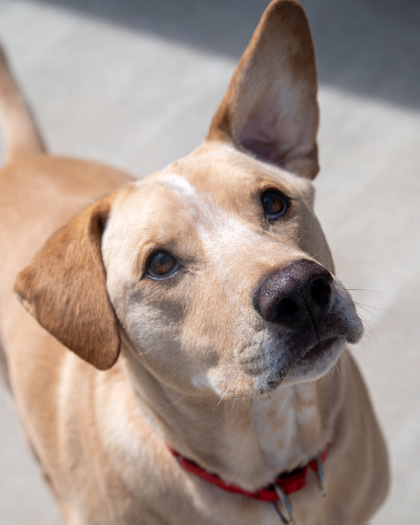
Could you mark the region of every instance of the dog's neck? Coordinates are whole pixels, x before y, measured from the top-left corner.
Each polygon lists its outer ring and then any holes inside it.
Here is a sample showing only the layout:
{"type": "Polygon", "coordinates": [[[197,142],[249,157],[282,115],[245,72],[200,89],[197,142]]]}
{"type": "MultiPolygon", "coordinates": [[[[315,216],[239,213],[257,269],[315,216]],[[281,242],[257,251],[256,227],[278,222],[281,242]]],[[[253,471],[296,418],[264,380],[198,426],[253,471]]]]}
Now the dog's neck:
{"type": "Polygon", "coordinates": [[[255,490],[269,484],[279,473],[293,470],[318,455],[333,438],[334,424],[341,399],[339,392],[343,379],[340,373],[340,363],[321,379],[315,382],[280,387],[264,399],[233,399],[221,401],[214,397],[196,397],[183,395],[160,382],[142,366],[128,350],[122,360],[122,365],[129,377],[136,394],[141,400],[142,410],[147,410],[147,418],[154,429],[168,445],[210,472],[218,474],[224,481],[238,485],[248,490],[255,490]]]}

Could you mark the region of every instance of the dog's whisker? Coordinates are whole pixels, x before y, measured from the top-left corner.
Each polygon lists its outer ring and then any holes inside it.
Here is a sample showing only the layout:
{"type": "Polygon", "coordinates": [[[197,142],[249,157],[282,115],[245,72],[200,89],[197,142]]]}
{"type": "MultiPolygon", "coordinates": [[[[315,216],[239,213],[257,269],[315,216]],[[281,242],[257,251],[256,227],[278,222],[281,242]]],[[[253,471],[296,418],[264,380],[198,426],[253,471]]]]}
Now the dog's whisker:
{"type": "Polygon", "coordinates": [[[335,363],[334,364],[334,368],[337,374],[338,378],[338,381],[340,385],[342,381],[342,375],[339,367],[337,362],[335,363]]]}
{"type": "Polygon", "coordinates": [[[221,395],[217,403],[212,410],[213,413],[219,406],[220,406],[224,399],[224,397],[225,396],[221,395]]]}
{"type": "Polygon", "coordinates": [[[348,291],[350,291],[365,294],[363,295],[376,294],[386,294],[386,292],[375,290],[364,288],[355,288],[349,287],[342,281],[348,291]]]}
{"type": "MultiPolygon", "coordinates": [[[[365,315],[359,312],[359,317],[361,320],[362,321],[365,332],[371,329],[372,321],[372,319],[370,319],[365,315]]],[[[366,312],[370,315],[371,317],[371,313],[370,312],[366,312]]]]}
{"type": "Polygon", "coordinates": [[[266,396],[270,401],[277,405],[279,405],[279,402],[273,399],[269,393],[267,393],[266,396]]]}
{"type": "Polygon", "coordinates": [[[179,404],[187,398],[187,397],[188,396],[184,395],[180,397],[179,398],[167,403],[168,404],[161,405],[161,408],[167,408],[178,405],[179,404]]]}
{"type": "Polygon", "coordinates": [[[387,312],[390,310],[389,309],[372,305],[371,304],[363,303],[358,301],[354,301],[355,305],[367,311],[374,310],[376,310],[382,312],[387,312]]]}
{"type": "Polygon", "coordinates": [[[325,254],[327,252],[324,250],[322,250],[313,254],[310,253],[309,256],[310,257],[313,259],[317,260],[317,258],[325,254]]]}
{"type": "Polygon", "coordinates": [[[386,294],[387,292],[382,290],[378,290],[361,287],[356,286],[356,283],[349,281],[345,280],[341,280],[341,281],[345,286],[347,290],[353,291],[357,291],[376,294],[386,294]]]}
{"type": "Polygon", "coordinates": [[[369,342],[372,340],[377,340],[377,337],[374,331],[369,328],[371,327],[367,326],[365,329],[365,336],[361,343],[364,345],[367,339],[368,343],[369,342]]]}
{"type": "Polygon", "coordinates": [[[297,405],[296,396],[295,390],[293,387],[291,390],[292,398],[292,402],[294,409],[297,409],[298,403],[297,405]]]}

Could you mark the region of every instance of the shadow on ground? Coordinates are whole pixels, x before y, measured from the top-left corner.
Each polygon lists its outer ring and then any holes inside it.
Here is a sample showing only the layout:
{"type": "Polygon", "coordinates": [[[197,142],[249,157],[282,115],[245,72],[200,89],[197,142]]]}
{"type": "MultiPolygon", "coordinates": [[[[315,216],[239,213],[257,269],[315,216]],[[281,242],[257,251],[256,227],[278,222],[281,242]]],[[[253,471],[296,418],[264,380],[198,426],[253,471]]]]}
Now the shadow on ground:
{"type": "MultiPolygon", "coordinates": [[[[404,106],[420,108],[420,2],[413,0],[302,0],[311,22],[317,50],[319,73],[321,83],[337,88],[404,106]]],[[[65,0],[33,0],[77,11],[81,14],[124,26],[132,30],[149,33],[161,38],[237,59],[241,54],[260,16],[267,4],[267,0],[156,0],[65,0]]]]}

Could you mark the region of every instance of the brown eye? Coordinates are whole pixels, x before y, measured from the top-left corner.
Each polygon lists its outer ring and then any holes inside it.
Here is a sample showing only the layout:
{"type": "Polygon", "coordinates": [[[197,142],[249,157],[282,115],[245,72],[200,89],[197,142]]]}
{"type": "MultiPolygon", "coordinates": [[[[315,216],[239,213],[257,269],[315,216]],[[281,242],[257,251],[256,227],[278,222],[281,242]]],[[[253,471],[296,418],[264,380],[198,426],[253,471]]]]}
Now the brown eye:
{"type": "Polygon", "coordinates": [[[263,192],[261,196],[261,202],[265,213],[268,219],[274,220],[284,215],[288,211],[289,205],[289,199],[277,190],[268,190],[263,192]]]}
{"type": "Polygon", "coordinates": [[[180,265],[176,258],[169,253],[165,251],[156,251],[152,253],[147,262],[146,273],[151,277],[155,279],[164,279],[169,277],[175,274],[179,269],[180,265]]]}

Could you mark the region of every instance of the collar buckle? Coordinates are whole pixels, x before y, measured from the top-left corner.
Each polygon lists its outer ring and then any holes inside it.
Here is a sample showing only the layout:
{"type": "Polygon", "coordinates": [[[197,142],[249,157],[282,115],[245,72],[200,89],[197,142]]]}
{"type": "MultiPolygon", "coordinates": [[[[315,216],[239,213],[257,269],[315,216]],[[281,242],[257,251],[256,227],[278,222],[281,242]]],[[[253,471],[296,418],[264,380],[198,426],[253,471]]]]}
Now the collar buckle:
{"type": "Polygon", "coordinates": [[[323,463],[323,459],[322,454],[319,454],[316,458],[316,473],[319,489],[322,496],[326,498],[327,494],[325,482],[325,475],[323,463]]]}
{"type": "Polygon", "coordinates": [[[285,525],[296,525],[294,515],[293,508],[291,503],[288,497],[285,492],[279,484],[275,484],[274,487],[277,494],[281,502],[284,509],[281,509],[277,502],[272,503],[277,514],[285,525]]]}
{"type": "MultiPolygon", "coordinates": [[[[273,507],[277,515],[285,525],[296,525],[294,513],[292,504],[285,491],[278,482],[274,487],[275,491],[280,499],[276,502],[273,502],[273,507]]],[[[311,469],[315,471],[320,492],[323,497],[327,496],[324,467],[323,464],[327,455],[329,446],[324,452],[320,454],[310,462],[311,469]]]]}

